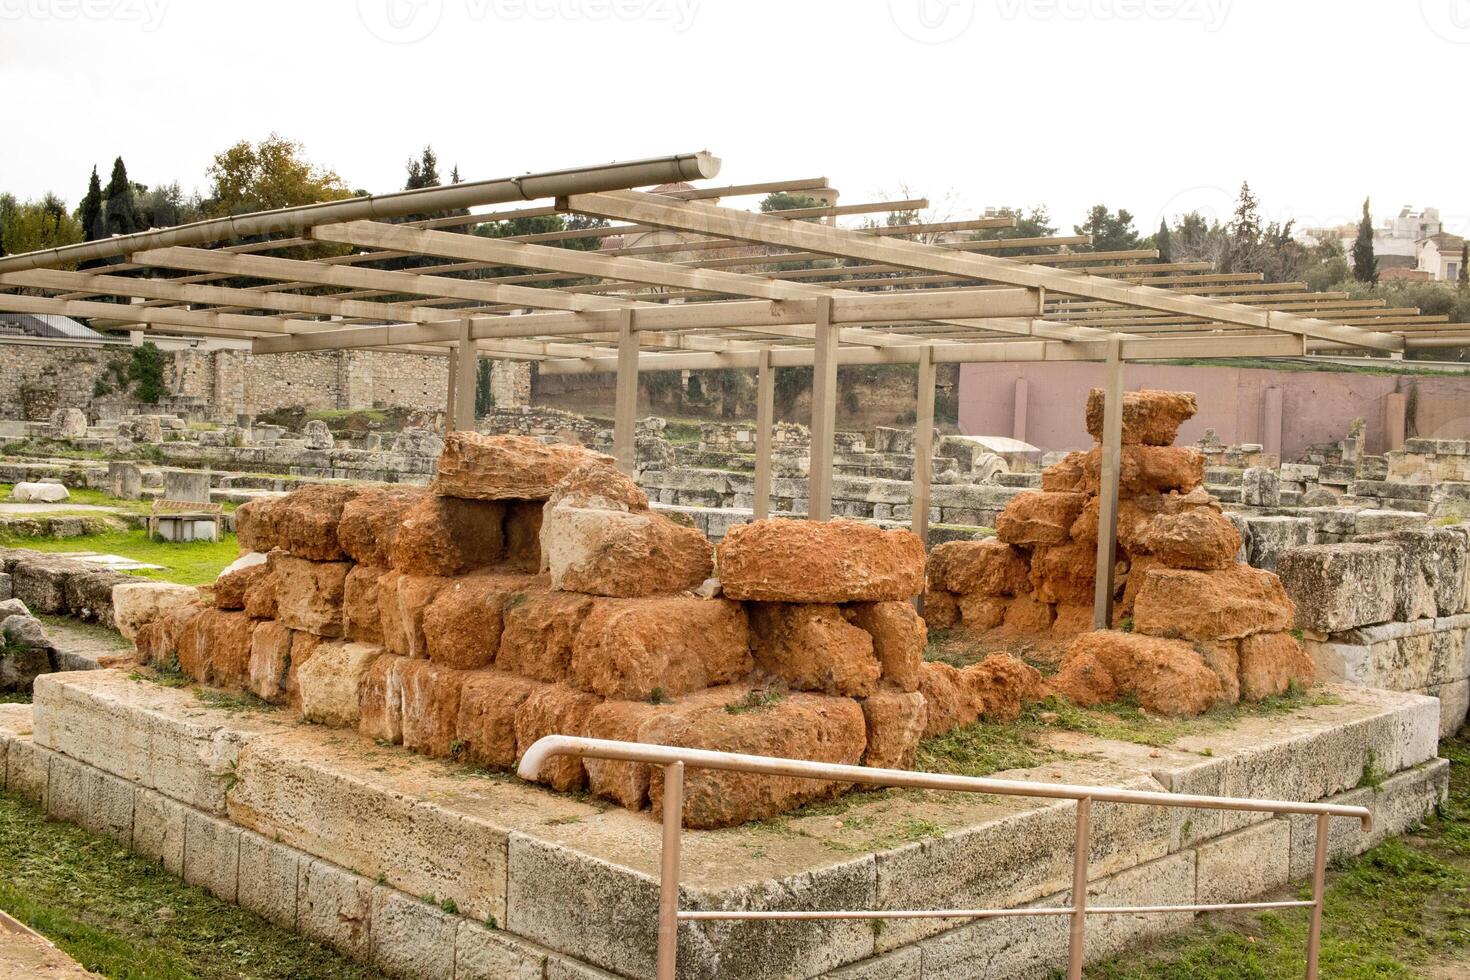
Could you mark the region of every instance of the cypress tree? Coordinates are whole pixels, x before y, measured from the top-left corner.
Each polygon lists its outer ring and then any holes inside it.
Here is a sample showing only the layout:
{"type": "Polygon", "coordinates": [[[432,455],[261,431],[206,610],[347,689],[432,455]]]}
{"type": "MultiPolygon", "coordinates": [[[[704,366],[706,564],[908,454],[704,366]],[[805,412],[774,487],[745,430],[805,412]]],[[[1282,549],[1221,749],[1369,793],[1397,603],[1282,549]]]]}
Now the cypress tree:
{"type": "Polygon", "coordinates": [[[103,193],[106,233],[110,235],[128,234],[141,229],[141,222],[137,211],[132,185],[128,178],[123,159],[119,156],[115,161],[109,183],[103,193]]]}
{"type": "Polygon", "coordinates": [[[1159,229],[1156,238],[1156,246],[1159,253],[1159,263],[1169,263],[1173,261],[1172,252],[1172,245],[1169,228],[1166,219],[1161,218],[1159,229]]]}
{"type": "Polygon", "coordinates": [[[441,182],[437,169],[437,158],[430,146],[425,146],[419,159],[410,159],[407,164],[408,177],[404,189],[416,189],[428,187],[439,186],[441,182]]]}
{"type": "Polygon", "coordinates": [[[90,241],[104,236],[105,228],[102,218],[103,201],[101,184],[95,164],[92,169],[87,192],[79,204],[77,214],[85,240],[90,241]]]}
{"type": "Polygon", "coordinates": [[[1379,280],[1373,241],[1373,230],[1370,213],[1369,200],[1365,199],[1363,206],[1363,215],[1358,227],[1357,236],[1351,251],[1354,279],[1360,282],[1376,284],[1379,280]]]}
{"type": "Polygon", "coordinates": [[[1470,290],[1470,241],[1462,242],[1462,248],[1460,260],[1460,266],[1457,278],[1457,287],[1462,291],[1470,290]]]}

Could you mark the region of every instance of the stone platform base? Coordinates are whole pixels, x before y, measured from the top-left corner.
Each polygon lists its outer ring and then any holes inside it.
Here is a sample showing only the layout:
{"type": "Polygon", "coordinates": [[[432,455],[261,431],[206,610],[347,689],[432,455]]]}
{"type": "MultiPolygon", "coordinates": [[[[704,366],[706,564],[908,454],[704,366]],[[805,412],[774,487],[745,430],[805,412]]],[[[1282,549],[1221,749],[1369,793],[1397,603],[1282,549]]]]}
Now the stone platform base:
{"type": "MultiPolygon", "coordinates": [[[[397,975],[419,978],[641,978],[653,976],[660,828],[652,818],[365,742],[355,734],[303,724],[282,712],[232,712],[208,707],[193,694],[107,670],[42,676],[32,706],[0,706],[0,779],[7,790],[38,800],[50,814],[104,833],[210,892],[397,975]]],[[[1075,810],[1073,803],[935,793],[856,793],[823,808],[756,825],[684,835],[684,906],[744,909],[1002,907],[1067,902],[1075,810]]],[[[1369,806],[1377,819],[1371,836],[1350,820],[1333,821],[1333,854],[1354,854],[1417,823],[1446,794],[1448,763],[1435,758],[1440,708],[1430,697],[1356,688],[1331,688],[1338,702],[1252,719],[1159,749],[1059,732],[1047,736],[1064,759],[1008,775],[1024,779],[1301,800],[1330,799],[1369,806]]],[[[1066,921],[1030,918],[986,921],[902,920],[885,923],[700,923],[681,927],[680,977],[896,979],[1031,977],[1063,961],[1066,921]]],[[[1312,819],[1095,804],[1089,900],[1116,905],[1243,901],[1310,871],[1312,819]]],[[[1088,957],[1098,958],[1191,921],[1182,915],[1094,917],[1089,923],[1088,957]]]]}

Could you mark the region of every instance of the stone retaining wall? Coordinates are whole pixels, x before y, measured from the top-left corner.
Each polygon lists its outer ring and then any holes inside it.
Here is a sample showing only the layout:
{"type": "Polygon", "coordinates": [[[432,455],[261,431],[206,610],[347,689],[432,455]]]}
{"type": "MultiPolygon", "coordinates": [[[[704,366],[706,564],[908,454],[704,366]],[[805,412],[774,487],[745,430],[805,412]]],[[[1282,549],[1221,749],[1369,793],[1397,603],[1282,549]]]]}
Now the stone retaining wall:
{"type": "MultiPolygon", "coordinates": [[[[23,601],[32,613],[68,615],[84,621],[114,626],[112,592],[114,585],[138,580],[134,577],[110,570],[93,563],[24,549],[0,548],[0,592],[7,591],[23,601]]],[[[0,599],[11,597],[0,594],[0,599]]]]}

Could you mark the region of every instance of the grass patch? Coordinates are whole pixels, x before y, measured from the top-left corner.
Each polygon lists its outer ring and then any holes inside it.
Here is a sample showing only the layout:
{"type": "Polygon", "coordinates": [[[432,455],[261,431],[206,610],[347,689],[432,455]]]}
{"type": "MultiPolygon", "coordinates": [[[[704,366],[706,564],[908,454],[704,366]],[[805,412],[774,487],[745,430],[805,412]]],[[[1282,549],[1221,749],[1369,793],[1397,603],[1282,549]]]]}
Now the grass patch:
{"type": "Polygon", "coordinates": [[[725,711],[730,714],[740,714],[748,712],[757,711],[772,707],[781,701],[784,692],[775,688],[756,688],[748,691],[738,699],[725,705],[725,711]]]}
{"type": "Polygon", "coordinates": [[[0,704],[28,704],[32,703],[32,695],[28,692],[5,692],[0,694],[0,704]]]}
{"type": "MultiPolygon", "coordinates": [[[[1470,975],[1470,785],[1470,743],[1457,739],[1442,741],[1439,754],[1451,760],[1450,798],[1439,814],[1405,838],[1390,839],[1361,856],[1336,864],[1327,889],[1321,961],[1321,976],[1350,980],[1470,975]]],[[[1120,957],[1088,967],[1087,977],[1108,980],[1281,980],[1303,976],[1308,920],[1305,910],[1210,917],[1196,927],[1120,957]]],[[[1292,898],[1310,898],[1309,887],[1300,883],[1290,888],[1292,898]]]]}
{"type": "Polygon", "coordinates": [[[981,721],[920,741],[914,769],[918,771],[980,777],[1004,770],[1030,768],[1064,757],[1064,753],[1040,745],[1037,736],[1037,726],[1025,724],[1006,724],[981,721]]]}
{"type": "Polygon", "coordinates": [[[373,968],[352,963],[336,952],[274,926],[252,914],[184,884],[153,863],[130,854],[117,843],[68,824],[49,821],[37,807],[15,795],[0,794],[0,907],[44,934],[89,970],[121,980],[225,980],[229,978],[300,978],[304,980],[353,980],[380,976],[373,968]]]}
{"type": "Polygon", "coordinates": [[[88,622],[66,615],[38,613],[34,615],[49,631],[54,630],[68,633],[74,636],[81,636],[100,643],[105,643],[116,649],[131,649],[132,644],[113,628],[94,622],[88,622]]]}
{"type": "Polygon", "coordinates": [[[149,539],[143,530],[110,532],[64,539],[39,539],[0,537],[0,546],[23,548],[49,553],[90,551],[107,554],[116,554],[142,562],[164,566],[161,570],[147,569],[129,573],[145,578],[191,585],[201,585],[213,582],[223,568],[235,560],[239,553],[235,535],[226,533],[220,541],[167,542],[149,539]]]}
{"type": "Polygon", "coordinates": [[[270,703],[248,692],[236,692],[204,688],[194,688],[194,694],[197,700],[210,707],[233,713],[250,712],[274,712],[280,710],[278,706],[270,703]]]}

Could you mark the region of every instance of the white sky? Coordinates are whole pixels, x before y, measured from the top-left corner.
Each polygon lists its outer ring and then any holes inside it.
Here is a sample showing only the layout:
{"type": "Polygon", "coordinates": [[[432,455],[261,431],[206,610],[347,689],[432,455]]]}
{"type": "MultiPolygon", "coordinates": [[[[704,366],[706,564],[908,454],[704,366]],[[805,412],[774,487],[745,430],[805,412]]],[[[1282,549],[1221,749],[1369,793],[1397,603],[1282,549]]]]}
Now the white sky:
{"type": "Polygon", "coordinates": [[[378,192],[401,187],[405,161],[427,142],[468,180],[708,148],[725,160],[720,183],[826,175],[851,203],[908,191],[927,196],[952,216],[994,205],[1047,203],[1065,229],[1093,202],[1129,208],[1145,233],[1167,212],[1227,209],[1242,179],[1249,179],[1270,218],[1297,217],[1300,226],[1353,220],[1366,194],[1380,219],[1405,204],[1439,206],[1451,231],[1470,232],[1464,88],[1470,53],[1469,0],[671,0],[0,0],[0,98],[7,136],[0,144],[0,189],[24,198],[52,190],[74,205],[95,162],[105,180],[113,157],[122,153],[134,180],[203,189],[210,155],[240,138],[259,139],[273,130],[305,144],[310,159],[334,167],[350,185],[378,192]]]}

